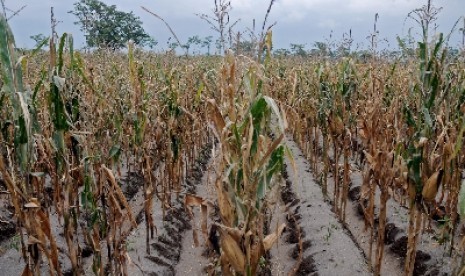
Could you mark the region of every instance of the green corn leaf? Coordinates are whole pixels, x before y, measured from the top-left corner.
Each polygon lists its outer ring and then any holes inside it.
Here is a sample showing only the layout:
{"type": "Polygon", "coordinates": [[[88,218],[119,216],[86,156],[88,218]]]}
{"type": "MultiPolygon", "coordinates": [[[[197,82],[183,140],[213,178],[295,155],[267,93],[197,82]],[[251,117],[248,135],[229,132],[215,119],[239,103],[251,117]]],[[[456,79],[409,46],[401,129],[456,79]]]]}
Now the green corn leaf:
{"type": "Polygon", "coordinates": [[[423,187],[421,181],[421,169],[422,157],[421,153],[414,153],[410,159],[408,160],[407,165],[409,169],[409,177],[415,184],[417,194],[421,193],[423,187]]]}
{"type": "Polygon", "coordinates": [[[239,196],[235,196],[236,210],[240,211],[239,212],[239,219],[244,219],[246,217],[247,213],[247,209],[241,198],[239,196]]]}
{"type": "Polygon", "coordinates": [[[436,44],[435,45],[434,51],[433,52],[433,56],[436,57],[441,49],[444,42],[444,36],[442,32],[441,34],[440,32],[439,37],[436,44]]]}
{"type": "Polygon", "coordinates": [[[433,123],[429,110],[427,108],[423,107],[422,110],[424,116],[424,120],[426,124],[429,128],[432,128],[433,127],[433,123]]]}
{"type": "Polygon", "coordinates": [[[437,74],[435,74],[430,82],[431,82],[430,85],[431,87],[430,96],[426,105],[427,109],[431,109],[434,105],[435,100],[439,89],[439,79],[437,74]]]}
{"type": "Polygon", "coordinates": [[[259,178],[259,181],[257,189],[257,198],[258,202],[256,204],[257,208],[259,208],[260,204],[261,201],[265,198],[267,189],[268,184],[267,186],[266,179],[263,177],[267,177],[266,176],[259,178]]]}
{"type": "Polygon", "coordinates": [[[113,161],[117,161],[119,158],[122,152],[120,145],[113,145],[111,149],[110,150],[109,154],[109,158],[115,160],[113,161]]]}
{"type": "Polygon", "coordinates": [[[45,38],[37,44],[37,45],[32,51],[30,55],[30,56],[34,56],[41,51],[43,47],[49,43],[49,39],[51,38],[47,37],[45,38]]]}
{"type": "Polygon", "coordinates": [[[65,32],[60,39],[58,51],[58,62],[57,66],[58,74],[61,75],[63,70],[64,62],[63,56],[67,35],[65,32]]]}
{"type": "Polygon", "coordinates": [[[416,123],[411,111],[409,107],[408,106],[404,106],[403,111],[404,115],[406,118],[407,125],[410,127],[412,127],[416,128],[416,123]]]}
{"type": "Polygon", "coordinates": [[[35,107],[37,104],[36,97],[37,99],[37,94],[44,83],[46,78],[47,78],[47,72],[44,67],[42,67],[40,75],[40,78],[36,85],[35,85],[32,97],[32,102],[35,107]]]}
{"type": "Polygon", "coordinates": [[[13,67],[14,61],[10,60],[14,53],[10,52],[14,49],[14,39],[10,28],[7,22],[3,16],[0,16],[0,61],[2,72],[1,71],[3,84],[2,90],[6,90],[10,95],[15,92],[14,83],[14,78],[13,67]]]}
{"type": "Polygon", "coordinates": [[[68,130],[69,126],[67,119],[65,107],[60,91],[64,88],[64,79],[54,76],[54,82],[50,84],[51,88],[51,94],[50,92],[51,102],[53,105],[53,120],[56,130],[68,130]]]}
{"type": "Polygon", "coordinates": [[[69,48],[70,62],[71,70],[74,70],[75,63],[74,56],[74,43],[73,36],[70,34],[68,34],[68,44],[69,48]]]}
{"type": "Polygon", "coordinates": [[[201,99],[201,95],[204,89],[204,84],[205,83],[201,82],[198,89],[197,90],[196,96],[195,99],[194,104],[196,107],[199,103],[201,99]]]}

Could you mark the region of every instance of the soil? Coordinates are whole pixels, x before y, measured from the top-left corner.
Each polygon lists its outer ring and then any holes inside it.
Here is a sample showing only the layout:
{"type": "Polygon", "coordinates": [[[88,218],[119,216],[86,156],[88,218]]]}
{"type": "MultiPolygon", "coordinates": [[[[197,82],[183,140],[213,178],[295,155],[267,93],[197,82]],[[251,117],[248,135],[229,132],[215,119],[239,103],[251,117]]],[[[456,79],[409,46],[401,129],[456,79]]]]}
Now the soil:
{"type": "MultiPolygon", "coordinates": [[[[286,160],[288,180],[285,187],[291,186],[296,198],[289,197],[290,193],[282,198],[288,202],[288,212],[298,218],[297,221],[302,234],[302,261],[298,267],[297,271],[297,275],[371,275],[371,270],[367,263],[363,252],[352,239],[350,234],[331,211],[331,205],[324,197],[320,185],[316,182],[312,173],[308,162],[303,156],[301,151],[291,137],[287,135],[286,143],[292,153],[294,159],[295,167],[292,167],[290,160],[286,160]]],[[[288,241],[295,242],[294,233],[291,230],[290,234],[285,234],[284,239],[287,236],[288,241]]],[[[290,253],[291,257],[296,255],[294,246],[292,253],[290,253]]],[[[290,219],[290,224],[292,227],[294,223],[290,219]]]]}
{"type": "MultiPolygon", "coordinates": [[[[183,236],[181,245],[182,249],[179,262],[177,264],[174,269],[176,275],[205,275],[207,270],[212,268],[213,265],[208,257],[212,255],[217,255],[210,252],[206,251],[206,246],[207,242],[211,242],[215,247],[217,252],[219,252],[218,238],[214,227],[212,227],[208,237],[209,241],[205,240],[202,234],[201,225],[201,216],[199,208],[194,208],[193,212],[194,216],[194,221],[191,222],[192,226],[183,236]],[[194,231],[195,229],[198,236],[199,245],[197,247],[194,242],[194,231]]],[[[210,202],[214,202],[215,198],[215,193],[213,185],[216,178],[215,169],[214,167],[218,156],[214,146],[212,150],[212,159],[208,165],[204,174],[194,191],[196,196],[198,196],[210,202]]],[[[208,210],[209,214],[207,223],[209,227],[215,218],[216,211],[208,205],[208,210]]]]}
{"type": "MultiPolygon", "coordinates": [[[[9,203],[9,195],[7,191],[6,186],[2,179],[0,179],[0,245],[3,241],[13,237],[16,233],[16,225],[14,221],[13,213],[14,211],[13,207],[9,203]]],[[[1,255],[1,249],[0,252],[1,255]]]]}
{"type": "MultiPolygon", "coordinates": [[[[184,198],[185,194],[180,194],[172,203],[171,207],[166,213],[164,218],[159,203],[154,203],[152,212],[157,226],[163,225],[157,229],[156,238],[150,242],[151,252],[147,255],[146,248],[146,223],[144,218],[132,234],[128,240],[130,249],[128,253],[134,265],[129,267],[129,275],[184,275],[177,273],[178,263],[182,262],[182,255],[186,251],[185,240],[189,239],[192,226],[184,207],[184,198]]],[[[183,187],[186,191],[193,192],[203,183],[203,180],[206,176],[205,172],[211,155],[211,146],[207,146],[201,153],[188,177],[184,182],[183,187]]]]}
{"type": "Polygon", "coordinates": [[[8,206],[6,206],[5,202],[2,203],[4,203],[2,207],[0,207],[3,211],[0,211],[0,243],[12,237],[16,234],[16,225],[13,219],[14,218],[12,214],[8,210],[8,206]]]}

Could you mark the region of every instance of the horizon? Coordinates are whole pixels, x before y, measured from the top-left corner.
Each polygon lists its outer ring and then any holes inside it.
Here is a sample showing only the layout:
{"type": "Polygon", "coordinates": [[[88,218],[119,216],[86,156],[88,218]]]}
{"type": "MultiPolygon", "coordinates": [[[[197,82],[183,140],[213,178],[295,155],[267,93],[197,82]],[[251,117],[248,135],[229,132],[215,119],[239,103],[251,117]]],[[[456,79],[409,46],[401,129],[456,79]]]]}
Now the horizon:
{"type": "MultiPolygon", "coordinates": [[[[273,28],[273,49],[289,49],[291,44],[303,45],[306,50],[314,49],[315,42],[339,43],[351,33],[353,41],[352,50],[365,50],[370,48],[369,38],[372,34],[375,20],[375,14],[380,15],[377,21],[378,39],[378,49],[394,50],[399,48],[396,37],[405,38],[411,29],[413,37],[419,40],[421,28],[413,19],[407,17],[409,12],[424,5],[427,1],[415,0],[391,0],[387,1],[353,0],[346,1],[338,0],[323,1],[319,0],[282,0],[275,3],[269,16],[268,24],[277,23],[273,28]],[[335,10],[334,6],[346,7],[345,11],[335,10]]],[[[121,0],[103,1],[106,5],[116,5],[117,9],[126,12],[132,11],[142,20],[145,31],[158,42],[156,50],[167,50],[170,33],[160,20],[142,10],[142,6],[158,14],[168,22],[183,44],[190,37],[197,35],[202,38],[212,35],[215,41],[217,34],[211,30],[209,25],[195,14],[210,14],[214,3],[208,0],[192,1],[183,1],[184,5],[179,9],[180,0],[152,2],[148,0],[128,1],[121,0]]],[[[19,48],[32,48],[36,43],[29,37],[38,34],[48,35],[50,27],[50,9],[53,5],[55,17],[58,21],[57,30],[59,35],[66,32],[73,36],[76,48],[85,48],[84,35],[74,23],[77,19],[74,15],[68,13],[76,1],[65,1],[49,0],[38,3],[32,0],[17,0],[14,4],[8,1],[4,1],[10,11],[7,15],[25,6],[20,12],[9,21],[19,48]]],[[[253,2],[242,0],[232,0],[231,22],[240,19],[235,31],[243,32],[246,38],[252,27],[253,18],[261,27],[269,1],[259,0],[253,2]]],[[[434,33],[448,34],[456,21],[465,13],[465,6],[459,4],[459,0],[437,0],[432,3],[437,7],[443,7],[434,26],[434,33]]],[[[449,45],[454,48],[461,48],[462,38],[458,30],[464,26],[458,25],[451,37],[449,45]]]]}

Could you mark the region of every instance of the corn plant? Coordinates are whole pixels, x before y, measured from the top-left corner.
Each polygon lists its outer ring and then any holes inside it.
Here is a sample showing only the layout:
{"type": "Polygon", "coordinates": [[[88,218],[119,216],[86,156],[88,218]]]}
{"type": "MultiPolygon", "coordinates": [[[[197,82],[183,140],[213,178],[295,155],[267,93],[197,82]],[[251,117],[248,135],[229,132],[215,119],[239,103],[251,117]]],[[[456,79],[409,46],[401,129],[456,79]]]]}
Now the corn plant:
{"type": "Polygon", "coordinates": [[[267,207],[267,194],[276,181],[276,176],[281,170],[283,163],[285,151],[285,147],[281,144],[284,137],[284,125],[279,108],[273,100],[267,96],[263,95],[263,81],[260,75],[260,68],[253,64],[244,69],[243,78],[235,78],[237,62],[232,55],[227,56],[219,77],[222,81],[220,89],[227,94],[223,107],[211,98],[208,102],[217,137],[220,142],[221,161],[217,170],[218,175],[215,185],[221,219],[219,226],[221,245],[221,264],[223,272],[227,275],[233,272],[243,275],[255,275],[261,258],[277,239],[284,227],[283,225],[273,233],[265,237],[264,232],[264,211],[267,207]],[[277,137],[273,140],[267,136],[271,113],[278,117],[279,125],[277,137]]]}

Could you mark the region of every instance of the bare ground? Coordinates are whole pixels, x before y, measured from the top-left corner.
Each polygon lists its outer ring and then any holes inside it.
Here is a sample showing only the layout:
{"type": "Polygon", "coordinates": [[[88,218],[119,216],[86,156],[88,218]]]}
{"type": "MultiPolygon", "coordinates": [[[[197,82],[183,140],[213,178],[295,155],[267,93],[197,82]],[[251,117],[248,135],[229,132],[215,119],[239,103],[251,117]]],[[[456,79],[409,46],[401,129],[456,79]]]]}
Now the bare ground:
{"type": "MultiPolygon", "coordinates": [[[[364,255],[356,243],[352,240],[351,235],[343,226],[331,211],[331,205],[325,200],[320,186],[318,185],[309,169],[310,167],[299,148],[291,138],[287,137],[286,142],[293,155],[295,164],[295,172],[289,161],[286,162],[289,179],[293,183],[292,187],[297,197],[298,204],[289,209],[290,213],[299,214],[301,218],[299,221],[300,227],[305,235],[304,242],[309,243],[309,248],[304,251],[304,259],[310,256],[313,258],[316,272],[320,275],[371,275],[371,270],[367,263],[364,255]]],[[[303,273],[299,275],[307,275],[309,274],[303,273]]]]}

